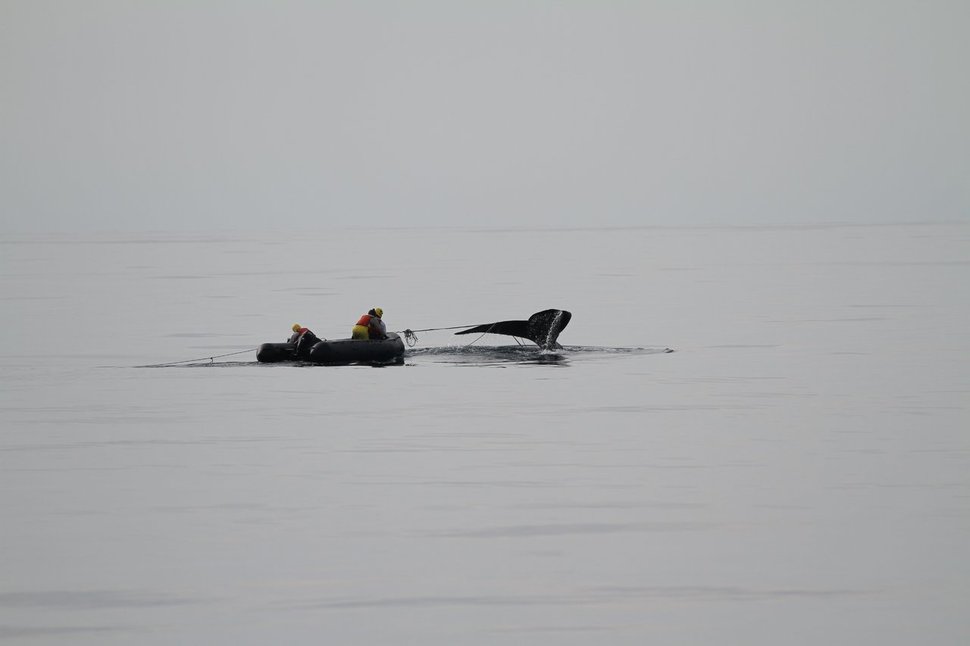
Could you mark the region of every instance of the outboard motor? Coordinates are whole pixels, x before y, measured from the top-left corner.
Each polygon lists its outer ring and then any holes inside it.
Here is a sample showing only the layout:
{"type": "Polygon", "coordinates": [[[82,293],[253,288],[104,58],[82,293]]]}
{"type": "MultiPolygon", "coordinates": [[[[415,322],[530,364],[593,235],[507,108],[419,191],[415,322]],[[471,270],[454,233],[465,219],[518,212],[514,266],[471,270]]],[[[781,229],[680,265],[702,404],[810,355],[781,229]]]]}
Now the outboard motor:
{"type": "Polygon", "coordinates": [[[302,334],[298,338],[295,345],[295,354],[297,358],[304,359],[308,357],[313,346],[321,340],[311,331],[307,330],[302,334]]]}

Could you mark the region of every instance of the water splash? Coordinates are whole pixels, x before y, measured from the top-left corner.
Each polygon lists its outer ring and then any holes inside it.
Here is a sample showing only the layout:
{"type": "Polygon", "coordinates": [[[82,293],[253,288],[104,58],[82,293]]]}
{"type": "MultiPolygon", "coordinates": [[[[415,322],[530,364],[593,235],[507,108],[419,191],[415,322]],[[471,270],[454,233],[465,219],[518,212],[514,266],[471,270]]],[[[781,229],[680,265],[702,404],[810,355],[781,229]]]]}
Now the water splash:
{"type": "Polygon", "coordinates": [[[556,340],[562,328],[560,324],[563,317],[563,310],[557,310],[550,324],[543,343],[541,344],[543,348],[553,348],[559,344],[556,344],[556,340]]]}

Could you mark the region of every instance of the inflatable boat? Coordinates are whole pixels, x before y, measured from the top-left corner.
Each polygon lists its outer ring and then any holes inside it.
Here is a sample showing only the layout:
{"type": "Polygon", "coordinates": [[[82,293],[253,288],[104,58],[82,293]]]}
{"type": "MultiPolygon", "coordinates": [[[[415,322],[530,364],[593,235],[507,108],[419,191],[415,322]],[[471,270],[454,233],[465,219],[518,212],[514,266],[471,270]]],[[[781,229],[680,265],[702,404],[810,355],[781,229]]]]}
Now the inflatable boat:
{"type": "Polygon", "coordinates": [[[403,362],[405,345],[397,333],[388,333],[387,338],[382,340],[363,340],[353,339],[319,340],[307,350],[301,348],[299,354],[297,344],[289,342],[283,343],[264,343],[258,348],[256,356],[258,362],[273,363],[288,361],[313,363],[327,365],[342,365],[362,363],[367,364],[387,364],[403,362]]]}

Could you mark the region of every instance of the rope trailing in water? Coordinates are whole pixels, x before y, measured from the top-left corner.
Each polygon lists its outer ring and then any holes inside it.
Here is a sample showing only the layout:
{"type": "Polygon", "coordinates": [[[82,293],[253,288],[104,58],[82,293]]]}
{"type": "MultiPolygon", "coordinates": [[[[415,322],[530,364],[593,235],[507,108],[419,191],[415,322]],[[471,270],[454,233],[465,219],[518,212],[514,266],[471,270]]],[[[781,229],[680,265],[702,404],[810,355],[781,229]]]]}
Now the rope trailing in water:
{"type": "Polygon", "coordinates": [[[208,360],[212,363],[214,363],[214,359],[255,352],[258,349],[254,348],[241,351],[212,356],[173,362],[157,364],[134,366],[136,368],[150,368],[167,367],[198,362],[208,360]]]}

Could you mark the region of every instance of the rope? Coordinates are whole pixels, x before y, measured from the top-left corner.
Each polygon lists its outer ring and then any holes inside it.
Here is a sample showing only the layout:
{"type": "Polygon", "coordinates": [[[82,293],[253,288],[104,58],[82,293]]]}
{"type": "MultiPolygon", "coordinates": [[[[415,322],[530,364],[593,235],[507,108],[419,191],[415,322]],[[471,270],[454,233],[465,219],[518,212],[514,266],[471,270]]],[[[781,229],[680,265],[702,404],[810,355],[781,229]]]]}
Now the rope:
{"type": "Polygon", "coordinates": [[[186,360],[167,363],[133,366],[136,368],[151,368],[175,366],[183,364],[194,363],[208,359],[210,362],[214,362],[214,359],[254,352],[257,349],[255,348],[225,354],[186,360]]]}
{"type": "MultiPolygon", "coordinates": [[[[413,347],[418,343],[418,338],[414,331],[409,329],[401,331],[404,335],[408,347],[413,347]]],[[[469,347],[473,345],[483,338],[487,334],[488,334],[491,328],[488,329],[464,347],[469,347]]],[[[469,327],[471,326],[455,326],[455,328],[435,328],[431,330],[437,330],[452,329],[469,327]]],[[[523,345],[517,337],[513,337],[513,338],[519,346],[523,345]]],[[[419,330],[422,331],[429,331],[427,330],[419,330]]]]}
{"type": "Polygon", "coordinates": [[[476,343],[480,340],[487,334],[488,334],[488,330],[484,332],[479,336],[475,339],[466,345],[465,347],[469,347],[476,343]]]}
{"type": "Polygon", "coordinates": [[[417,329],[418,330],[407,329],[395,332],[404,335],[405,341],[409,347],[413,347],[418,343],[418,338],[415,332],[424,332],[448,330],[476,327],[483,324],[471,324],[467,325],[463,325],[444,327],[417,329]]]}
{"type": "Polygon", "coordinates": [[[395,331],[399,333],[403,333],[407,334],[409,332],[413,333],[416,332],[424,332],[446,330],[469,328],[485,324],[469,324],[467,325],[462,325],[446,327],[429,328],[413,330],[408,329],[401,331],[395,331]]]}

